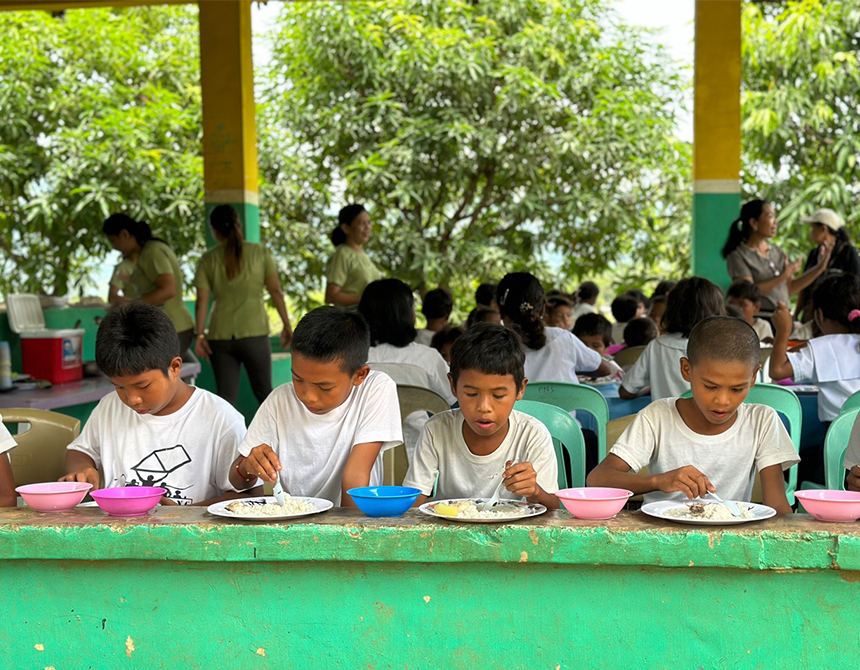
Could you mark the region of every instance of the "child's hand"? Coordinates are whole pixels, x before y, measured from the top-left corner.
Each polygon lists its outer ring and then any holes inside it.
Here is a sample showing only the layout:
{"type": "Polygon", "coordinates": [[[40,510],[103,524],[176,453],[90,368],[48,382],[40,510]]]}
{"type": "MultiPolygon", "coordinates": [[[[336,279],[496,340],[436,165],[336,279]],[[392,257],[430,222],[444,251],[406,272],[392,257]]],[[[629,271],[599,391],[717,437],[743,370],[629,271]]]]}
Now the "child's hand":
{"type": "Polygon", "coordinates": [[[90,483],[94,489],[98,489],[100,484],[98,471],[95,468],[89,467],[78,471],[70,473],[59,479],[62,482],[79,482],[90,483]]]}
{"type": "Polygon", "coordinates": [[[263,444],[252,449],[243,464],[244,469],[252,476],[257,476],[270,483],[274,483],[278,477],[278,473],[282,468],[278,457],[269,445],[263,444]]]}
{"type": "Polygon", "coordinates": [[[790,334],[793,327],[793,321],[792,316],[786,305],[782,301],[778,302],[777,307],[772,317],[772,321],[776,333],[790,334]]]}
{"type": "Polygon", "coordinates": [[[860,465],[854,465],[849,471],[846,480],[847,489],[851,491],[856,491],[860,492],[860,465]]]}
{"type": "Polygon", "coordinates": [[[535,470],[530,462],[524,462],[515,464],[511,461],[506,462],[506,469],[503,474],[506,489],[513,494],[527,498],[535,497],[540,490],[536,480],[537,475],[535,470]]]}
{"type": "Polygon", "coordinates": [[[178,503],[177,503],[173,500],[165,496],[161,496],[163,497],[160,500],[160,504],[163,506],[178,506],[178,503]]]}
{"type": "Polygon", "coordinates": [[[656,476],[655,482],[659,490],[666,493],[681,492],[691,499],[704,496],[709,492],[717,491],[705,475],[693,466],[689,465],[656,476]]]}

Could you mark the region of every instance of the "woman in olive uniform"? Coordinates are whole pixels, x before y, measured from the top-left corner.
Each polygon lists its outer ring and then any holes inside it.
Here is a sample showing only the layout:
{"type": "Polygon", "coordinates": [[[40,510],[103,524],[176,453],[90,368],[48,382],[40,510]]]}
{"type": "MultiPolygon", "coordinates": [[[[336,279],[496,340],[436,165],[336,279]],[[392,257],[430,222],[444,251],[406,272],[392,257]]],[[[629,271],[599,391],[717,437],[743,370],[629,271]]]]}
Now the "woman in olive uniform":
{"type": "Polygon", "coordinates": [[[355,310],[365,288],[371,282],[382,278],[382,274],[362,249],[368,241],[371,233],[370,216],[362,205],[352,204],[341,209],[338,218],[339,224],[332,232],[330,238],[336,249],[327,264],[326,275],[327,282],[325,296],[325,302],[355,310]]]}

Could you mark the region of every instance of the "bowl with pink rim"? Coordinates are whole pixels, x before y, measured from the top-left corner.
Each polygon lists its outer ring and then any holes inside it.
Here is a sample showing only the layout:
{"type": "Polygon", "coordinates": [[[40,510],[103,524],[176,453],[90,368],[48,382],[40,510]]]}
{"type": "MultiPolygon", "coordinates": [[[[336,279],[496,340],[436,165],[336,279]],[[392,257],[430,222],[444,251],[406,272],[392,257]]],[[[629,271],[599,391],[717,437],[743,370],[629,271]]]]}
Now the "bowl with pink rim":
{"type": "Polygon", "coordinates": [[[157,506],[160,500],[166,493],[166,489],[159,487],[132,486],[99,489],[91,492],[91,495],[101,509],[110,515],[125,517],[144,515],[157,506]]]}
{"type": "Polygon", "coordinates": [[[605,487],[577,487],[559,490],[556,494],[569,513],[578,518],[588,520],[604,520],[613,518],[621,511],[629,498],[633,495],[632,491],[624,489],[605,487]]]}
{"type": "Polygon", "coordinates": [[[796,491],[795,496],[802,501],[804,509],[817,520],[828,522],[848,523],[860,520],[860,492],[837,490],[828,490],[810,490],[796,491]]]}
{"type": "Polygon", "coordinates": [[[26,503],[35,510],[42,512],[61,512],[73,509],[81,502],[91,488],[92,484],[81,482],[47,482],[24,485],[16,488],[16,492],[20,494],[26,503]]]}

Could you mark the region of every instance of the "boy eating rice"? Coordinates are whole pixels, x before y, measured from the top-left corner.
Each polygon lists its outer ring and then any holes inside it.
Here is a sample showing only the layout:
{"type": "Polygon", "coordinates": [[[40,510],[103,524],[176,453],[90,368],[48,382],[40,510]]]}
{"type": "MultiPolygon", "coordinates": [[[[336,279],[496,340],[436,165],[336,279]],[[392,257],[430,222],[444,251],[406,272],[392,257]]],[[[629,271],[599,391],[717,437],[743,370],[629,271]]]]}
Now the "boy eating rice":
{"type": "Polygon", "coordinates": [[[717,315],[703,320],[692,329],[687,346],[687,356],[680,361],[682,375],[691,385],[693,398],[667,398],[653,402],[640,412],[603,461],[588,476],[587,485],[625,488],[644,496],[645,501],[704,497],[709,492],[717,492],[725,500],[750,501],[756,469],[760,472],[764,504],[784,513],[792,512],[785,494],[782,472],[800,461],[785,428],[771,407],[743,403],[754,383],[759,367],[759,342],[756,332],[742,320],[717,315]],[[646,466],[650,469],[647,475],[632,474],[639,471],[646,466]]]}

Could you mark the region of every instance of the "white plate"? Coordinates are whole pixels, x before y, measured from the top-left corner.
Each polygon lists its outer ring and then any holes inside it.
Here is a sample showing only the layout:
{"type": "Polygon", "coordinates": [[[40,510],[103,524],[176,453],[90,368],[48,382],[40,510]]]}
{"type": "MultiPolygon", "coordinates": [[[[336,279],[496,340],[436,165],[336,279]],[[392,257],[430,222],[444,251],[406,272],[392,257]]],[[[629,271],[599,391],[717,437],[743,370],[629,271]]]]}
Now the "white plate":
{"type": "MultiPolygon", "coordinates": [[[[647,503],[640,508],[642,512],[653,517],[684,524],[703,525],[734,525],[758,521],[770,518],[777,514],[776,510],[765,505],[736,501],[738,505],[742,505],[754,515],[750,518],[734,518],[727,520],[682,518],[669,516],[666,511],[686,507],[687,503],[683,501],[672,500],[647,503]]],[[[691,502],[714,503],[710,500],[696,500],[691,502]]]]}
{"type": "MultiPolygon", "coordinates": [[[[324,512],[333,507],[333,502],[324,499],[311,497],[292,496],[296,499],[312,503],[317,508],[313,511],[279,515],[247,515],[234,513],[226,509],[228,505],[236,500],[222,501],[209,506],[207,510],[210,514],[232,519],[262,521],[271,521],[298,518],[324,512]]],[[[275,496],[236,499],[244,502],[252,502],[276,504],[275,496]]]]}
{"type": "Polygon", "coordinates": [[[477,503],[486,501],[483,499],[465,498],[467,499],[458,499],[436,500],[422,504],[419,508],[419,511],[427,515],[446,520],[465,523],[498,523],[513,522],[528,518],[537,516],[547,511],[547,508],[541,504],[535,504],[526,502],[503,500],[501,502],[507,505],[528,509],[529,510],[525,515],[518,516],[491,518],[475,518],[455,517],[438,514],[434,511],[435,505],[440,503],[451,504],[458,502],[471,500],[477,503]]]}

